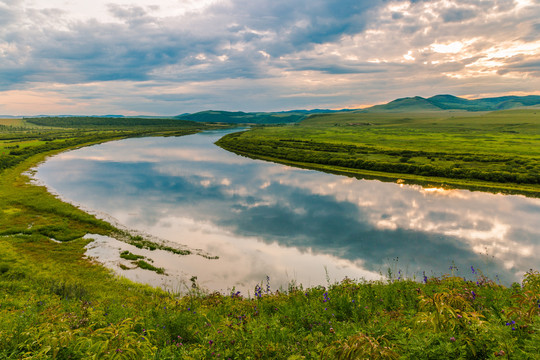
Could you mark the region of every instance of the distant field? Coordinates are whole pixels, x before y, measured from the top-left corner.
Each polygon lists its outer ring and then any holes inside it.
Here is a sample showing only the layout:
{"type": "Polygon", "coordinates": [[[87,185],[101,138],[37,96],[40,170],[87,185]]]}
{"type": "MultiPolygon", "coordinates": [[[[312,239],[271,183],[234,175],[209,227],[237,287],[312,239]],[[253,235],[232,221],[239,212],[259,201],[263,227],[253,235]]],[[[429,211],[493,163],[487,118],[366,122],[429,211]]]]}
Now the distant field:
{"type": "Polygon", "coordinates": [[[486,113],[448,112],[414,113],[353,113],[312,115],[298,125],[275,127],[257,128],[246,132],[229,135],[219,141],[218,146],[246,155],[338,172],[346,171],[358,174],[373,173],[389,177],[444,183],[450,178],[453,184],[491,186],[502,188],[521,188],[540,193],[540,110],[509,110],[486,113]]]}
{"type": "Polygon", "coordinates": [[[24,121],[21,119],[4,119],[0,118],[0,125],[9,126],[24,126],[24,121]]]}

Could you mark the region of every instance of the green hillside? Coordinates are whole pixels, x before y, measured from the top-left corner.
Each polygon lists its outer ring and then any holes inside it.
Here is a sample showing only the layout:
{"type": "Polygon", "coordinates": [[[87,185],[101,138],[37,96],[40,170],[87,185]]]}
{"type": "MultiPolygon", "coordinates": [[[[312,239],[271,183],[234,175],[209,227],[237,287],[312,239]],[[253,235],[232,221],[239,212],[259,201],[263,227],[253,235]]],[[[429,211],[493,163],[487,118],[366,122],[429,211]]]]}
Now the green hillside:
{"type": "Polygon", "coordinates": [[[383,105],[377,105],[364,110],[370,112],[409,112],[432,111],[439,111],[443,109],[428,100],[424,98],[416,96],[417,97],[410,97],[398,99],[395,100],[383,105]]]}
{"type": "Polygon", "coordinates": [[[540,106],[540,96],[533,95],[525,96],[509,96],[469,100],[451,95],[437,95],[429,98],[425,98],[417,96],[398,99],[383,105],[378,105],[362,110],[362,112],[411,112],[430,111],[453,110],[462,110],[475,112],[482,111],[493,111],[540,106]]]}

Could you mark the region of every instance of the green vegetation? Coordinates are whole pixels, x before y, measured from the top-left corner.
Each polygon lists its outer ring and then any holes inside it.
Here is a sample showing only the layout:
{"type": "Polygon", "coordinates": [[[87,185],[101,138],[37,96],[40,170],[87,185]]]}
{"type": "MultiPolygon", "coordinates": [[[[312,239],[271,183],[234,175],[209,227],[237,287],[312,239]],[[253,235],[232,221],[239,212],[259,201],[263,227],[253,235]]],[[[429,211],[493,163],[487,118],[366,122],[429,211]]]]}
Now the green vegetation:
{"type": "MultiPolygon", "coordinates": [[[[142,237],[125,234],[107,223],[55,198],[43,187],[31,185],[23,173],[47,156],[71,147],[130,136],[139,136],[141,132],[95,130],[78,133],[70,129],[30,128],[21,123],[21,129],[0,129],[2,157],[11,159],[0,173],[0,359],[318,359],[322,358],[423,359],[455,358],[468,359],[495,358],[536,359],[540,349],[540,273],[532,271],[526,274],[522,283],[505,288],[489,280],[475,269],[470,270],[477,281],[466,281],[450,274],[441,278],[425,278],[412,281],[389,273],[387,278],[370,282],[345,279],[341,282],[306,289],[292,282],[287,289],[271,289],[271,278],[256,286],[251,294],[242,294],[233,289],[229,294],[207,293],[197,285],[195,276],[175,294],[137,284],[114,276],[110,271],[83,256],[88,241],[81,237],[89,233],[123,237],[149,247],[142,237]],[[10,153],[20,148],[28,149],[21,153],[10,153]]],[[[138,266],[158,268],[137,257],[138,266]]],[[[152,129],[146,129],[144,134],[152,134],[152,129]]]]}
{"type": "Polygon", "coordinates": [[[229,134],[216,143],[229,150],[245,155],[316,169],[365,177],[373,176],[386,177],[393,180],[402,179],[412,182],[461,187],[491,189],[506,192],[519,192],[534,196],[540,195],[540,110],[509,110],[489,113],[448,112],[428,113],[353,113],[312,115],[298,125],[291,126],[256,128],[246,132],[229,134]]]}
{"type": "MultiPolygon", "coordinates": [[[[144,260],[146,257],[141,255],[137,255],[130,252],[126,250],[120,253],[120,258],[132,261],[132,264],[139,268],[147,270],[154,271],[159,274],[164,274],[164,270],[165,269],[156,267],[144,260]]],[[[126,270],[131,269],[131,268],[124,266],[123,269],[126,270]]],[[[148,259],[151,261],[153,260],[148,259]]]]}
{"type": "Polygon", "coordinates": [[[125,242],[135,246],[140,249],[154,250],[158,249],[166,251],[180,255],[191,255],[191,250],[173,248],[173,247],[157,243],[152,241],[146,240],[140,235],[134,236],[126,235],[128,236],[121,239],[125,242]]]}
{"type": "Polygon", "coordinates": [[[126,250],[126,251],[121,252],[120,256],[122,259],[131,260],[135,260],[144,259],[145,257],[141,255],[132,254],[132,253],[126,250]]]}
{"type": "Polygon", "coordinates": [[[147,270],[154,271],[159,274],[164,274],[164,270],[165,269],[156,267],[147,262],[143,260],[139,260],[135,262],[136,265],[141,268],[147,270]]]}
{"type": "Polygon", "coordinates": [[[154,132],[161,129],[172,131],[186,129],[193,129],[200,125],[190,121],[164,118],[165,119],[143,118],[126,118],[122,117],[118,118],[103,117],[44,117],[40,118],[29,118],[25,119],[26,122],[40,126],[65,128],[80,129],[96,129],[100,130],[109,129],[136,131],[149,131],[154,132]]]}

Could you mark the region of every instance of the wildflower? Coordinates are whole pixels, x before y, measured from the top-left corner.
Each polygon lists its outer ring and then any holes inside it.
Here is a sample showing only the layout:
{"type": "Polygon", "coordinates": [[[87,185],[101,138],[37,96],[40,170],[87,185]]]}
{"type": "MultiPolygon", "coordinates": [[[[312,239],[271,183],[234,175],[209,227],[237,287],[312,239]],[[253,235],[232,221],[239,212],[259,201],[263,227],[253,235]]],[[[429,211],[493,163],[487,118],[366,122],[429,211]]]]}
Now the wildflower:
{"type": "Polygon", "coordinates": [[[210,341],[208,342],[211,347],[213,343],[213,341],[212,340],[208,340],[210,341]]]}
{"type": "Polygon", "coordinates": [[[455,342],[456,341],[455,337],[450,337],[450,341],[455,342]]]}
{"type": "Polygon", "coordinates": [[[323,295],[323,302],[327,302],[329,300],[328,293],[329,292],[325,292],[323,295]]]}
{"type": "Polygon", "coordinates": [[[476,293],[473,291],[471,291],[471,294],[473,297],[474,300],[476,297],[476,293]]]}
{"type": "Polygon", "coordinates": [[[261,298],[262,296],[262,288],[257,284],[255,287],[255,295],[257,298],[261,298]]]}
{"type": "Polygon", "coordinates": [[[473,266],[471,266],[471,270],[473,274],[476,274],[476,272],[473,266]]]}
{"type": "Polygon", "coordinates": [[[334,329],[332,327],[329,329],[330,333],[335,333],[334,329]]]}

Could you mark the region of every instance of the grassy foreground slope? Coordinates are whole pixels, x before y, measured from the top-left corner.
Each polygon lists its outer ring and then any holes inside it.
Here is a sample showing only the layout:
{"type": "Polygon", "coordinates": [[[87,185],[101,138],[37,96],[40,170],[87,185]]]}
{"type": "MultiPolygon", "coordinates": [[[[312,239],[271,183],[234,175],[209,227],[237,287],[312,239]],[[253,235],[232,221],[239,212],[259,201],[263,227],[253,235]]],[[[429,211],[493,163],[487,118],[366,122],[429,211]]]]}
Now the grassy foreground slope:
{"type": "MultiPolygon", "coordinates": [[[[0,359],[340,359],[387,359],[494,358],[535,359],[540,349],[540,274],[532,271],[525,275],[522,286],[502,287],[486,278],[476,269],[462,270],[477,276],[474,282],[450,275],[440,278],[423,278],[416,282],[388,276],[384,281],[368,282],[345,279],[340,283],[306,289],[295,283],[279,291],[272,288],[271,279],[256,286],[252,294],[208,294],[193,281],[183,295],[173,294],[115,277],[110,271],[84,257],[84,246],[89,242],[80,237],[88,233],[115,235],[120,231],[71,205],[63,203],[39,186],[31,185],[23,173],[47,156],[69,148],[140,134],[139,132],[97,131],[74,133],[69,129],[28,128],[24,122],[0,128],[1,158],[11,158],[0,172],[0,359]]],[[[144,134],[170,134],[148,128],[144,134]]]]}
{"type": "Polygon", "coordinates": [[[451,112],[443,111],[419,113],[354,113],[313,115],[296,126],[257,128],[246,132],[231,134],[219,140],[218,145],[241,154],[307,167],[362,176],[378,176],[393,179],[402,179],[421,183],[444,184],[470,188],[492,188],[501,191],[517,191],[536,196],[540,195],[540,110],[509,110],[485,113],[451,112]]]}

